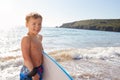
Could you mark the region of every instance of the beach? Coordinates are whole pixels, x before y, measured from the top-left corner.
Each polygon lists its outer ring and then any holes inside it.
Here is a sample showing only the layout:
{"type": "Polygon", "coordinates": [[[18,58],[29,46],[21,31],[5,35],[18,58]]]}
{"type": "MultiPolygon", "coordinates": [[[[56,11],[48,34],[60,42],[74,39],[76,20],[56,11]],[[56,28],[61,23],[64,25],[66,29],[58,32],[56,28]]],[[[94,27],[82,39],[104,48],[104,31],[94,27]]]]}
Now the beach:
{"type": "Polygon", "coordinates": [[[52,56],[57,59],[60,63],[61,65],[65,67],[65,68],[71,75],[75,80],[120,80],[119,73],[120,75],[120,47],[115,47],[117,48],[108,47],[110,48],[99,48],[83,49],[76,49],[61,50],[55,53],[59,53],[60,52],[64,54],[55,54],[52,56]],[[56,55],[60,55],[59,56],[59,59],[58,56],[54,56],[56,55]],[[64,59],[60,60],[62,58],[64,59]],[[99,50],[100,52],[97,51],[99,50]]]}
{"type": "MultiPolygon", "coordinates": [[[[119,77],[120,71],[120,33],[114,32],[97,31],[76,29],[55,28],[43,28],[41,33],[39,33],[43,35],[43,42],[44,52],[45,52],[56,60],[59,64],[63,66],[66,71],[72,76],[74,80],[120,80],[120,75],[119,77]]],[[[11,29],[6,31],[2,30],[0,41],[0,80],[19,80],[19,76],[20,70],[23,64],[23,60],[20,46],[21,40],[21,39],[27,32],[25,28],[24,27],[19,27],[11,29]]]]}
{"type": "MultiPolygon", "coordinates": [[[[120,47],[109,47],[105,48],[99,48],[79,49],[70,49],[52,50],[47,52],[50,56],[54,58],[58,63],[63,66],[66,71],[75,79],[73,80],[120,80],[120,75],[119,77],[120,71],[120,47]],[[106,55],[103,55],[104,54],[106,55]]],[[[18,56],[2,58],[0,61],[2,61],[0,67],[0,79],[3,80],[19,80],[19,73],[21,68],[23,64],[23,60],[21,55],[18,56]]]]}

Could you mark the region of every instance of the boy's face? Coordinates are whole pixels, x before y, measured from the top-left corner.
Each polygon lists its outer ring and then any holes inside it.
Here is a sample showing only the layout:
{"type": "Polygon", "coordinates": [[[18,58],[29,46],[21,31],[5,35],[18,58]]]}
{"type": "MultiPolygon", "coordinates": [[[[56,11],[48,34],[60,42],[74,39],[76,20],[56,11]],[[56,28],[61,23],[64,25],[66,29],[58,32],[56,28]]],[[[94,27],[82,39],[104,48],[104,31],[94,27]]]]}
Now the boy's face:
{"type": "Polygon", "coordinates": [[[27,28],[28,26],[29,33],[34,34],[32,35],[36,35],[40,32],[42,23],[42,19],[40,18],[35,18],[37,19],[33,18],[29,18],[31,19],[26,23],[27,28]]]}

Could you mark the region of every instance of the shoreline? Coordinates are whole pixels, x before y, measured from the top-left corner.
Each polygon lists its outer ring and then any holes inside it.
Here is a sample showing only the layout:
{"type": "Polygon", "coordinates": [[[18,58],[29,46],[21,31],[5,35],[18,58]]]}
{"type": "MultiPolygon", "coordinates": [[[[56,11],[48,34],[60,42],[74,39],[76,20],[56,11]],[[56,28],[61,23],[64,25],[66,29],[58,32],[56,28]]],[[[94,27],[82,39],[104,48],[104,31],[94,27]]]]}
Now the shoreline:
{"type": "MultiPolygon", "coordinates": [[[[59,63],[64,67],[67,71],[74,79],[75,80],[108,80],[120,80],[119,73],[120,75],[120,71],[118,71],[120,68],[120,47],[116,47],[112,48],[108,47],[110,48],[98,48],[80,49],[60,49],[54,50],[48,50],[47,53],[55,59],[59,63]],[[75,59],[75,57],[78,57],[78,59],[75,59]],[[101,56],[102,55],[104,56],[101,56]]],[[[18,80],[19,78],[19,73],[23,63],[22,60],[22,56],[20,55],[18,56],[3,58],[0,67],[0,79],[3,80],[18,80]]]]}
{"type": "Polygon", "coordinates": [[[60,28],[66,28],[79,29],[94,30],[103,31],[107,31],[111,32],[109,31],[116,32],[120,32],[120,26],[119,22],[120,24],[120,19],[90,19],[86,20],[83,20],[71,22],[62,24],[62,25],[58,27],[60,28]]]}

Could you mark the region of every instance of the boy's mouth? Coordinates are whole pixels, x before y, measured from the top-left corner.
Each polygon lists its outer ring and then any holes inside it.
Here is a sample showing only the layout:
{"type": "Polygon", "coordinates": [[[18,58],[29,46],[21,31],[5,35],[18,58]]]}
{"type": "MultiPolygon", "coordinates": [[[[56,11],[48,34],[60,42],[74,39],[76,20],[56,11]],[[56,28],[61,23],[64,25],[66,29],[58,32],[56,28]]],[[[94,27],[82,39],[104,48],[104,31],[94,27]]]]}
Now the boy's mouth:
{"type": "Polygon", "coordinates": [[[35,30],[35,34],[39,33],[39,30],[35,30]]]}
{"type": "Polygon", "coordinates": [[[33,29],[34,31],[39,32],[39,29],[33,29]]]}

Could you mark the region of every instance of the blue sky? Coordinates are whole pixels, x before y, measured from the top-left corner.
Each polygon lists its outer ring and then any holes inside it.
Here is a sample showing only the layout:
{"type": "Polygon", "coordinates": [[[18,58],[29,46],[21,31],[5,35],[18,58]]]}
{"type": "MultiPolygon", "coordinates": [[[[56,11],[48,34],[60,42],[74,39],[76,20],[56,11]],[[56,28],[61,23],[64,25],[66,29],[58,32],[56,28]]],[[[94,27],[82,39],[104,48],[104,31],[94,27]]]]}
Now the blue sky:
{"type": "Polygon", "coordinates": [[[33,11],[40,13],[43,17],[43,26],[52,27],[59,26],[65,23],[81,20],[94,19],[119,19],[120,17],[120,0],[0,0],[0,24],[1,24],[0,28],[4,28],[4,26],[10,27],[12,26],[16,26],[25,25],[25,16],[30,12],[35,12],[33,11]]]}

